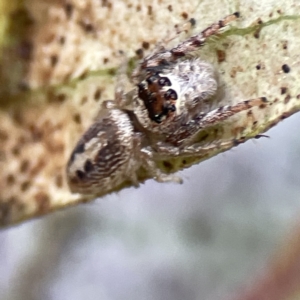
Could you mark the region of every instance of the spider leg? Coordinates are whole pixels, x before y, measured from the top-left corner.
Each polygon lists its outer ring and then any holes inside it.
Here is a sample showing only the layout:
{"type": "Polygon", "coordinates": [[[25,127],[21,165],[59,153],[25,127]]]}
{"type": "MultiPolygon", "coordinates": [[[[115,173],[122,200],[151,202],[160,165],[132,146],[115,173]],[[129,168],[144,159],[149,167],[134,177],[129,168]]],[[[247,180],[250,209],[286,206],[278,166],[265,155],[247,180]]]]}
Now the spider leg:
{"type": "Polygon", "coordinates": [[[153,160],[154,152],[149,149],[143,148],[140,154],[142,159],[144,168],[145,168],[150,175],[158,182],[168,182],[183,183],[182,179],[178,176],[171,174],[166,174],[164,173],[158,168],[153,160]]]}
{"type": "Polygon", "coordinates": [[[128,80],[126,73],[128,66],[128,58],[124,53],[123,51],[119,51],[119,53],[122,57],[120,66],[119,67],[116,76],[116,81],[114,95],[114,100],[107,100],[103,101],[101,105],[101,109],[98,115],[101,115],[101,110],[113,109],[117,108],[122,109],[129,105],[132,99],[134,93],[133,92],[135,91],[131,91],[127,93],[125,93],[125,89],[126,83],[128,80]]]}
{"type": "Polygon", "coordinates": [[[163,37],[162,41],[158,42],[153,51],[151,55],[156,54],[162,51],[164,51],[168,43],[175,39],[180,34],[183,32],[187,33],[195,26],[196,22],[194,18],[191,18],[189,21],[177,26],[178,25],[175,26],[176,32],[171,35],[169,31],[164,38],[163,37]]]}
{"type": "Polygon", "coordinates": [[[121,64],[117,72],[116,80],[115,93],[115,102],[117,107],[121,108],[125,106],[126,99],[125,94],[125,86],[128,79],[127,78],[126,73],[128,65],[128,57],[122,52],[124,51],[120,51],[120,56],[121,54],[122,58],[121,64]]]}
{"type": "Polygon", "coordinates": [[[194,158],[200,160],[206,158],[209,154],[209,157],[213,156],[219,153],[230,149],[246,141],[244,137],[234,138],[225,140],[219,139],[221,140],[216,140],[206,144],[200,143],[196,143],[190,146],[187,146],[181,149],[170,145],[166,145],[161,148],[161,152],[156,153],[154,159],[160,160],[164,160],[173,159],[176,157],[183,160],[189,158],[194,158]]]}
{"type": "Polygon", "coordinates": [[[132,75],[133,80],[139,77],[141,70],[145,70],[148,68],[153,68],[175,62],[176,60],[185,56],[189,53],[194,51],[205,44],[206,40],[211,36],[219,34],[221,29],[228,25],[231,22],[235,20],[239,17],[239,13],[236,12],[232,14],[206,28],[206,29],[197,34],[192,36],[179,44],[173,48],[169,50],[163,48],[160,52],[156,52],[145,58],[133,72],[132,75]]]}
{"type": "MultiPolygon", "coordinates": [[[[198,142],[195,140],[195,136],[202,130],[207,130],[211,127],[219,124],[236,114],[243,111],[249,111],[253,107],[263,105],[265,106],[268,102],[265,97],[261,97],[240,102],[234,105],[226,105],[205,114],[200,114],[195,118],[185,124],[183,124],[175,131],[171,135],[167,137],[165,142],[161,143],[157,143],[154,147],[157,153],[163,154],[172,153],[172,155],[181,155],[185,153],[189,148],[193,149],[193,145],[198,142]]],[[[203,145],[203,142],[200,146],[200,149],[203,145]]],[[[188,150],[188,152],[194,152],[189,150],[188,150]]]]}
{"type": "MultiPolygon", "coordinates": [[[[243,136],[235,138],[228,139],[219,139],[204,143],[203,142],[195,143],[191,145],[183,147],[178,147],[168,144],[164,143],[160,143],[156,148],[153,157],[154,161],[159,161],[177,158],[182,161],[189,158],[193,158],[193,164],[196,160],[200,161],[209,157],[211,157],[225,151],[244,143],[247,139],[243,136]]],[[[259,138],[263,136],[268,137],[264,135],[258,135],[254,138],[259,138]]],[[[183,165],[187,165],[184,162],[183,165]]]]}
{"type": "Polygon", "coordinates": [[[221,29],[228,25],[231,22],[235,20],[240,16],[239,12],[236,12],[232,14],[227,16],[221,20],[211,25],[201,32],[193,36],[182,42],[175,47],[170,50],[171,53],[173,57],[173,59],[177,59],[178,57],[182,57],[189,53],[194,51],[198,48],[204,45],[207,39],[211,36],[219,34],[221,29]]]}
{"type": "Polygon", "coordinates": [[[229,105],[223,106],[219,108],[209,112],[206,114],[202,116],[201,115],[194,120],[191,121],[198,123],[198,129],[205,128],[215,125],[219,123],[240,112],[251,109],[253,107],[263,105],[264,107],[268,101],[266,97],[258,97],[260,98],[256,98],[240,102],[234,105],[229,105]]]}

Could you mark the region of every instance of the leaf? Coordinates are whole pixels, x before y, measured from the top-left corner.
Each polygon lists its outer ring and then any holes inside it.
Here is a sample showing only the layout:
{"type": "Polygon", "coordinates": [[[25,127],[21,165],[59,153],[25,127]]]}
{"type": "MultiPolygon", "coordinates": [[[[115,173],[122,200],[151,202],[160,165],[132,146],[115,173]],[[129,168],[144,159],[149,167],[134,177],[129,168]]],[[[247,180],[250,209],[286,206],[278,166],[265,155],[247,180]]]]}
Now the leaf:
{"type": "MultiPolygon", "coordinates": [[[[196,18],[198,31],[234,11],[239,11],[243,17],[217,39],[213,39],[197,53],[204,59],[213,63],[220,76],[220,83],[224,89],[224,98],[221,104],[232,104],[259,96],[268,97],[269,104],[253,110],[251,114],[242,113],[217,128],[217,136],[211,130],[206,138],[198,136],[205,148],[217,142],[217,147],[207,150],[203,156],[187,157],[184,164],[182,160],[157,161],[158,165],[167,172],[173,172],[211,157],[251,138],[263,137],[263,133],[283,119],[298,111],[300,106],[299,67],[300,6],[297,1],[282,1],[274,0],[266,2],[254,0],[237,2],[212,0],[153,3],[147,0],[140,4],[128,1],[78,1],[62,3],[48,1],[26,0],[22,7],[13,8],[13,13],[0,15],[7,20],[0,24],[12,24],[14,12],[25,16],[23,25],[4,27],[5,37],[2,43],[1,85],[0,172],[0,225],[7,226],[63,208],[94,199],[70,193],[65,179],[65,168],[66,162],[77,140],[98,113],[102,101],[113,98],[115,72],[121,62],[117,51],[122,50],[135,62],[137,53],[146,52],[167,35],[173,33],[175,24],[179,24],[191,17],[196,18]],[[12,33],[15,38],[12,43],[7,42],[12,33]],[[22,92],[25,87],[28,91],[22,92]]],[[[138,177],[142,183],[150,175],[141,173],[138,177]]]]}

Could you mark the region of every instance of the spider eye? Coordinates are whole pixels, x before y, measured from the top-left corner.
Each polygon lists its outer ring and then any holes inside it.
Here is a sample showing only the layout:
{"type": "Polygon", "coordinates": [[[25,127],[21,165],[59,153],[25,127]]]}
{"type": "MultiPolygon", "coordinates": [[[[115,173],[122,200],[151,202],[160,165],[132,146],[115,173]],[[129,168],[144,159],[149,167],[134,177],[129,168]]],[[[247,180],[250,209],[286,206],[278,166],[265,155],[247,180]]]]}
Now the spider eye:
{"type": "Polygon", "coordinates": [[[155,121],[157,123],[161,123],[162,121],[162,114],[157,114],[153,117],[153,121],[155,121]]]}
{"type": "Polygon", "coordinates": [[[174,106],[173,104],[169,106],[168,109],[170,112],[175,112],[176,110],[175,104],[174,106]]]}
{"type": "Polygon", "coordinates": [[[177,94],[173,89],[169,89],[169,91],[168,89],[164,95],[164,98],[167,100],[177,100],[178,98],[177,94]]]}
{"type": "Polygon", "coordinates": [[[145,84],[144,83],[140,83],[136,86],[138,86],[139,91],[143,91],[145,88],[145,84]]]}
{"type": "Polygon", "coordinates": [[[160,86],[171,86],[171,80],[170,82],[169,78],[165,77],[161,77],[158,82],[160,86]]]}
{"type": "Polygon", "coordinates": [[[148,100],[149,104],[151,104],[157,102],[157,97],[156,93],[149,93],[148,100]]]}
{"type": "Polygon", "coordinates": [[[148,78],[146,80],[149,85],[153,84],[157,79],[158,76],[157,75],[153,75],[148,78]]]}

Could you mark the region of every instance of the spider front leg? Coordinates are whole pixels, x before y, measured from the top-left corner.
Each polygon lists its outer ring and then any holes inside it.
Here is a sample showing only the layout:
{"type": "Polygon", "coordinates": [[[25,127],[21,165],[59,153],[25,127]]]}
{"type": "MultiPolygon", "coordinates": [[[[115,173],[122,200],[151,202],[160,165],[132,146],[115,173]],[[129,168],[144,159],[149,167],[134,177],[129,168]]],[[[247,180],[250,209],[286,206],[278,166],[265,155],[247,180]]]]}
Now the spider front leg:
{"type": "Polygon", "coordinates": [[[170,50],[171,53],[174,60],[175,60],[179,57],[181,57],[185,56],[189,53],[195,51],[200,47],[204,45],[207,39],[211,36],[215,35],[220,34],[220,30],[226,26],[231,22],[235,20],[240,16],[239,12],[236,12],[232,14],[227,16],[223,19],[215,23],[214,23],[198,34],[195,35],[189,38],[170,50]]]}
{"type": "Polygon", "coordinates": [[[258,97],[260,98],[256,98],[240,102],[234,105],[228,105],[220,107],[219,108],[205,114],[206,115],[200,116],[194,120],[191,121],[193,122],[198,122],[198,127],[199,129],[204,128],[215,125],[219,123],[240,112],[251,109],[253,107],[259,106],[261,105],[265,106],[268,101],[266,97],[258,97]]]}
{"type": "Polygon", "coordinates": [[[132,78],[133,82],[138,83],[144,75],[144,71],[149,71],[157,67],[163,66],[169,63],[174,63],[179,59],[196,50],[204,45],[209,37],[220,33],[222,28],[226,26],[231,22],[239,18],[239,14],[240,13],[236,12],[232,14],[227,16],[223,19],[215,23],[208,27],[204,30],[197,34],[192,36],[179,44],[173,48],[169,50],[165,49],[162,47],[161,51],[156,51],[152,54],[143,59],[141,63],[136,67],[132,74],[132,78]]]}
{"type": "Polygon", "coordinates": [[[115,101],[117,106],[118,104],[118,107],[122,107],[124,105],[125,97],[125,89],[126,83],[128,79],[126,75],[126,73],[128,65],[128,59],[126,55],[125,55],[123,51],[120,51],[119,53],[121,57],[122,58],[121,63],[118,69],[116,77],[115,94],[115,101]]]}
{"type": "Polygon", "coordinates": [[[235,138],[224,140],[216,140],[206,144],[201,143],[195,144],[191,146],[187,146],[183,148],[178,151],[178,148],[174,147],[164,147],[163,153],[156,153],[154,158],[157,162],[162,161],[166,161],[171,160],[175,158],[182,161],[181,162],[182,167],[187,167],[186,160],[193,157],[194,163],[196,159],[198,162],[203,159],[213,156],[230,149],[246,141],[246,139],[241,137],[242,138],[235,138]]]}
{"type": "Polygon", "coordinates": [[[240,112],[245,111],[250,111],[251,108],[262,105],[266,105],[268,102],[265,97],[261,97],[240,102],[234,105],[227,105],[211,111],[205,114],[201,114],[192,120],[185,124],[183,124],[174,132],[170,136],[166,138],[165,142],[161,142],[154,146],[153,146],[158,154],[158,155],[175,156],[187,156],[202,155],[203,151],[207,151],[203,149],[203,143],[197,143],[196,136],[202,130],[206,130],[213,126],[220,124],[240,112]]]}
{"type": "Polygon", "coordinates": [[[128,80],[127,74],[126,74],[128,66],[128,57],[122,52],[124,51],[119,51],[119,53],[122,59],[116,75],[116,81],[114,93],[114,100],[108,100],[104,101],[101,105],[101,109],[104,110],[118,108],[118,109],[122,109],[129,105],[132,99],[132,97],[133,91],[128,92],[127,94],[125,93],[126,87],[126,83],[128,80]]]}
{"type": "Polygon", "coordinates": [[[180,183],[180,185],[183,181],[180,177],[172,174],[166,174],[161,171],[157,166],[153,159],[155,155],[154,154],[152,149],[150,148],[145,148],[141,150],[140,154],[140,158],[143,162],[143,166],[146,170],[148,174],[152,177],[158,182],[171,182],[180,183]]]}
{"type": "Polygon", "coordinates": [[[176,32],[172,34],[173,33],[168,32],[164,38],[159,42],[158,42],[153,51],[151,55],[155,54],[164,50],[165,50],[167,45],[173,40],[178,37],[178,35],[182,33],[183,32],[187,33],[195,26],[196,22],[194,18],[191,18],[189,21],[184,23],[185,24],[177,25],[175,26],[176,32]]]}

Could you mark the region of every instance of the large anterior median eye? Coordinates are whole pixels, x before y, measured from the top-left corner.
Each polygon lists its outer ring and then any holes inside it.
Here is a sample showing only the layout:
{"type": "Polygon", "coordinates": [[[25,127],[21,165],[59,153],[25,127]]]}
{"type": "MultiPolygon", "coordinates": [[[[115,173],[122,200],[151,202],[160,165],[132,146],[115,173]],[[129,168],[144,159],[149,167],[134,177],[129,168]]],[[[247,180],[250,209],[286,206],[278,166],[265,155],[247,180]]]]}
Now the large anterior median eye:
{"type": "Polygon", "coordinates": [[[175,91],[176,90],[170,89],[166,91],[164,95],[164,98],[167,100],[176,100],[178,99],[177,94],[175,91]]]}

